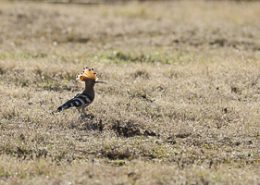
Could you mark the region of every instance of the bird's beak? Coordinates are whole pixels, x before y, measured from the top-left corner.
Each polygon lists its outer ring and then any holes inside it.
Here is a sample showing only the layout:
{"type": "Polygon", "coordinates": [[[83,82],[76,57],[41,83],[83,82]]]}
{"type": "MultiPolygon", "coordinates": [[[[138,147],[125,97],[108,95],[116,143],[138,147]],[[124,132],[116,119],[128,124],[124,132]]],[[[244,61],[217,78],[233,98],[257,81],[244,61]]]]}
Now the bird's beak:
{"type": "Polygon", "coordinates": [[[97,78],[95,82],[96,83],[105,83],[107,82],[101,81],[97,78]]]}

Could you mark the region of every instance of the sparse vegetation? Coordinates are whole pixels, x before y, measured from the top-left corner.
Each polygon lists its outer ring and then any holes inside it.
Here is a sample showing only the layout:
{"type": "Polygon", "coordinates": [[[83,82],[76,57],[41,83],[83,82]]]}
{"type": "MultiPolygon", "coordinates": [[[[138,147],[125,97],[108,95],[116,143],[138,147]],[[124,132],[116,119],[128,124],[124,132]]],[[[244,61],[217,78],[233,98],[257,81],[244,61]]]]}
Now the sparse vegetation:
{"type": "Polygon", "coordinates": [[[18,2],[0,1],[0,8],[0,146],[0,184],[260,184],[260,51],[259,2],[203,1],[133,2],[115,4],[104,4],[89,6],[18,2]],[[96,85],[97,96],[89,111],[94,116],[85,120],[80,120],[77,111],[71,110],[55,115],[49,114],[60,104],[82,90],[81,85],[74,79],[84,66],[95,67],[100,79],[108,83],[96,85]]]}

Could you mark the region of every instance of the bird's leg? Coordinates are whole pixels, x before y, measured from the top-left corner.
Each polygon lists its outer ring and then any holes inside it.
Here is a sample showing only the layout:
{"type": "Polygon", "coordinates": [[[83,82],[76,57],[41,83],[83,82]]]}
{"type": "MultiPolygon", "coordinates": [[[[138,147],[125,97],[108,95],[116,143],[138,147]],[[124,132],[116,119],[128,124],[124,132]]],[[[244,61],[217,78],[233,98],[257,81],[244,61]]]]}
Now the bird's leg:
{"type": "Polygon", "coordinates": [[[80,107],[76,109],[79,111],[80,115],[80,119],[83,119],[87,117],[87,115],[85,111],[85,108],[84,107],[80,107]]]}
{"type": "Polygon", "coordinates": [[[94,114],[87,108],[88,113],[87,116],[88,118],[93,119],[94,118],[94,114]]]}

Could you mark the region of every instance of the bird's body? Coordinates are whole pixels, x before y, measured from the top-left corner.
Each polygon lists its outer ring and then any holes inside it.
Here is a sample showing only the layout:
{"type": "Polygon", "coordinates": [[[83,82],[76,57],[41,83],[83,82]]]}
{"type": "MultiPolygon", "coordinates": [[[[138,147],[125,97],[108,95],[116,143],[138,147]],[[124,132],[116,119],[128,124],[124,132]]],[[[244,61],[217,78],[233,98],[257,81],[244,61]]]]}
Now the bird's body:
{"type": "Polygon", "coordinates": [[[75,108],[81,109],[85,108],[90,105],[93,101],[95,97],[94,86],[94,84],[87,84],[87,81],[85,85],[85,90],[81,93],[77,94],[76,96],[69,100],[59,107],[57,108],[58,112],[65,110],[72,107],[77,107],[75,108]]]}
{"type": "Polygon", "coordinates": [[[85,111],[86,107],[87,107],[94,101],[95,95],[94,87],[97,82],[96,74],[93,69],[85,68],[85,69],[82,74],[79,75],[77,79],[78,79],[85,82],[85,88],[83,92],[78,94],[74,97],[63,104],[57,108],[56,112],[60,112],[70,108],[75,107],[81,112],[81,115],[86,115],[85,111]]]}

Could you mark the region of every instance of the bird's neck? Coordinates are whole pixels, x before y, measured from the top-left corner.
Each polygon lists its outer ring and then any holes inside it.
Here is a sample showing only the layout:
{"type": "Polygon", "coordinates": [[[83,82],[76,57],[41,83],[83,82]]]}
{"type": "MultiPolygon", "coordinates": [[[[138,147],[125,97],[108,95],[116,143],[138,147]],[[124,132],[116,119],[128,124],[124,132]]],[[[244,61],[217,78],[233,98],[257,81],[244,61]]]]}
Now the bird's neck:
{"type": "Polygon", "coordinates": [[[95,82],[90,81],[86,81],[85,84],[85,88],[83,92],[83,94],[85,94],[90,98],[93,100],[95,96],[94,88],[95,82]]]}

